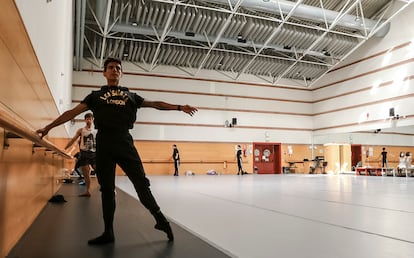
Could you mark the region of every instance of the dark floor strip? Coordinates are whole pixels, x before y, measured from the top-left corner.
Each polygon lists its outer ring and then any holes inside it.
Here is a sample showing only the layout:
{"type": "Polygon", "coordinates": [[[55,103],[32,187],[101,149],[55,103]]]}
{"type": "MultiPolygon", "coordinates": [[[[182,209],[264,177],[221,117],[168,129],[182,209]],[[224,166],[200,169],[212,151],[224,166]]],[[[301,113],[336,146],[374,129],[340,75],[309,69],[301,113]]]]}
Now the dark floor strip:
{"type": "Polygon", "coordinates": [[[116,243],[99,247],[87,245],[87,240],[101,234],[103,229],[101,210],[100,194],[96,185],[92,190],[92,197],[78,197],[79,192],[83,190],[81,186],[74,184],[64,184],[58,193],[64,195],[67,202],[62,204],[48,203],[45,208],[22,238],[10,252],[7,258],[98,258],[130,258],[162,258],[166,257],[173,258],[228,258],[229,256],[175,224],[171,223],[175,236],[174,243],[169,243],[164,233],[153,229],[154,220],[142,204],[122,191],[117,189],[117,209],[115,215],[115,231],[116,243]]]}

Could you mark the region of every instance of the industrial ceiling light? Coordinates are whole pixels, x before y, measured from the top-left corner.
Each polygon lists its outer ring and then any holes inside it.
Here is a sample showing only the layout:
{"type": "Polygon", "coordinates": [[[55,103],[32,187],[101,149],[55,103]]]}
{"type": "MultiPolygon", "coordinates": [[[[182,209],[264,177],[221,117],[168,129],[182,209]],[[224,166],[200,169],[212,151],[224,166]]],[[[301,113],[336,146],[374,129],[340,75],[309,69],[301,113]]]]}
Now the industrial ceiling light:
{"type": "Polygon", "coordinates": [[[242,43],[246,43],[246,39],[244,38],[243,37],[240,33],[237,37],[237,42],[242,43]]]}

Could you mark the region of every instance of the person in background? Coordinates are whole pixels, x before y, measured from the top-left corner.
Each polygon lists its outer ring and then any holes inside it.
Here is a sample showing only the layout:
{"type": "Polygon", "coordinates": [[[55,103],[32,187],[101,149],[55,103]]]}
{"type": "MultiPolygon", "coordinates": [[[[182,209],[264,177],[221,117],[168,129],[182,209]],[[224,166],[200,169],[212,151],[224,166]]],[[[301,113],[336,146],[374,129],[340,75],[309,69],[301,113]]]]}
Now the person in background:
{"type": "Polygon", "coordinates": [[[410,169],[412,165],[411,166],[412,160],[412,156],[411,152],[406,152],[405,157],[405,163],[406,169],[410,169]]]}
{"type": "Polygon", "coordinates": [[[400,175],[400,176],[404,173],[405,175],[406,169],[406,159],[405,152],[400,152],[399,157],[399,163],[397,167],[398,175],[400,175]]]}
{"type": "Polygon", "coordinates": [[[388,164],[387,153],[385,146],[384,148],[383,146],[381,154],[382,160],[382,168],[388,168],[388,164]]]}
{"type": "Polygon", "coordinates": [[[236,156],[238,168],[238,172],[237,175],[242,175],[244,174],[242,166],[242,149],[240,145],[237,145],[236,150],[236,156]]]}
{"type": "Polygon", "coordinates": [[[79,183],[80,185],[84,185],[86,184],[83,176],[83,173],[80,171],[81,167],[79,163],[80,159],[80,152],[77,152],[73,157],[76,159],[75,164],[73,169],[73,173],[72,173],[74,176],[74,173],[78,174],[79,178],[79,183]]]}
{"type": "Polygon", "coordinates": [[[127,88],[119,85],[122,74],[122,67],[121,60],[114,58],[107,58],[104,63],[103,75],[106,79],[108,85],[102,86],[99,90],[93,91],[82,100],[80,104],[65,112],[45,127],[36,131],[43,138],[51,129],[68,121],[85,111],[93,110],[95,127],[98,131],[96,140],[97,170],[96,174],[100,185],[104,226],[104,232],[99,236],[88,241],[88,245],[101,245],[115,242],[113,223],[116,204],[115,199],[115,169],[117,163],[126,174],[132,183],[142,204],[147,208],[154,217],[156,222],[154,228],[166,233],[169,241],[174,241],[174,236],[170,224],[161,211],[150,189],[150,182],[146,175],[140,158],[129,130],[133,128],[138,108],[152,108],[160,110],[172,110],[184,112],[192,116],[197,112],[197,108],[187,105],[182,106],[159,101],[150,101],[132,92],[127,88]]]}
{"type": "Polygon", "coordinates": [[[174,143],[173,148],[173,152],[172,157],[174,161],[174,166],[175,170],[174,172],[174,176],[179,176],[179,172],[180,158],[179,152],[177,147],[174,143]]]}
{"type": "Polygon", "coordinates": [[[67,149],[72,146],[75,141],[79,140],[79,146],[80,152],[75,166],[79,166],[82,172],[85,183],[86,188],[84,193],[83,193],[78,196],[85,197],[90,197],[90,183],[91,185],[90,177],[91,165],[95,170],[96,164],[96,138],[97,130],[93,128],[93,122],[94,118],[92,113],[88,113],[84,115],[85,125],[83,128],[79,128],[73,138],[69,141],[65,147],[67,149]]]}
{"type": "MultiPolygon", "coordinates": [[[[74,176],[78,175],[79,184],[83,185],[85,184],[82,172],[80,170],[79,161],[80,153],[78,150],[73,156],[73,157],[75,160],[74,168],[72,169],[71,174],[73,176],[74,176]]],[[[72,152],[77,149],[73,146],[69,152],[67,152],[67,154],[72,155],[72,152]]]]}

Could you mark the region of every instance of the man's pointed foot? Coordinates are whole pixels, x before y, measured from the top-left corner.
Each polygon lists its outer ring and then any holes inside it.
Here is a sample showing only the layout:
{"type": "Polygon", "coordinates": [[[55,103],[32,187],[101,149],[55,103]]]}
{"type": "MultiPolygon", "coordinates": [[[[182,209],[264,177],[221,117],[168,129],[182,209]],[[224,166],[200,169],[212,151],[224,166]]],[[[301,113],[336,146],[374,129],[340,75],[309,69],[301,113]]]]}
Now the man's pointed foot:
{"type": "Polygon", "coordinates": [[[115,239],[113,235],[103,234],[101,236],[91,239],[88,242],[89,245],[102,245],[107,244],[114,243],[115,239]]]}
{"type": "Polygon", "coordinates": [[[165,221],[167,222],[158,223],[153,227],[156,229],[162,231],[166,233],[169,241],[174,241],[174,236],[170,225],[169,222],[165,221]]]}

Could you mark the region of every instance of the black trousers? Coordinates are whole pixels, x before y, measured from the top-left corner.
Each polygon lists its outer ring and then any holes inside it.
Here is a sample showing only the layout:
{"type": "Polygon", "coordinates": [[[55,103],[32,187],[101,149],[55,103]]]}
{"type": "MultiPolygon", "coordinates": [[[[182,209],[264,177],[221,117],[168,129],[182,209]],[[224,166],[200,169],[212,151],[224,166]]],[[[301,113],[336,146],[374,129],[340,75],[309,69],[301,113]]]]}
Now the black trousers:
{"type": "Polygon", "coordinates": [[[382,163],[382,167],[384,167],[382,168],[387,167],[388,163],[386,159],[384,160],[383,158],[382,163]]]}
{"type": "Polygon", "coordinates": [[[238,175],[239,173],[243,174],[242,163],[242,162],[241,158],[237,158],[238,170],[238,175]]]}
{"type": "Polygon", "coordinates": [[[175,170],[174,175],[179,175],[179,168],[180,160],[174,160],[174,164],[175,170]]]}
{"type": "Polygon", "coordinates": [[[145,174],[141,160],[137,151],[133,143],[132,137],[128,131],[118,132],[104,132],[98,131],[97,138],[96,162],[97,170],[97,177],[100,187],[102,202],[103,217],[105,226],[105,232],[113,232],[113,222],[116,205],[115,196],[115,175],[116,163],[120,166],[132,183],[142,204],[153,214],[157,213],[160,209],[155,199],[150,190],[150,183],[145,174]]]}

